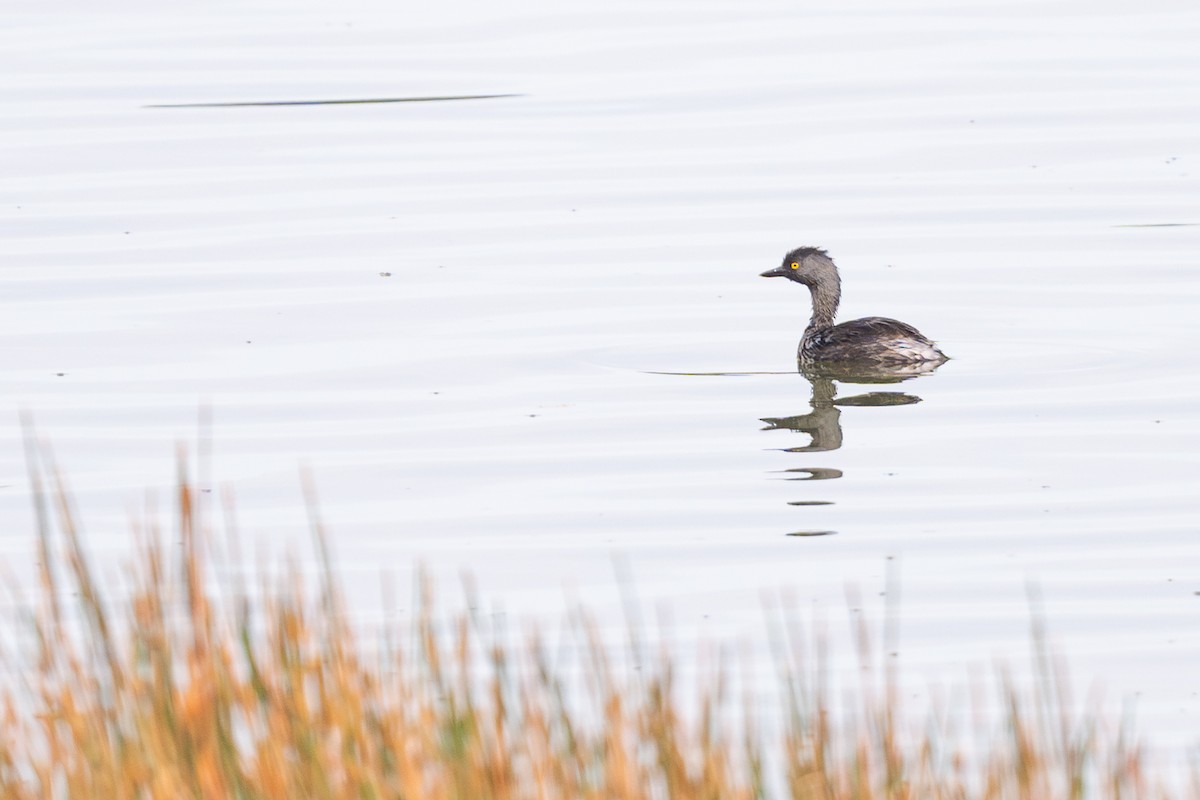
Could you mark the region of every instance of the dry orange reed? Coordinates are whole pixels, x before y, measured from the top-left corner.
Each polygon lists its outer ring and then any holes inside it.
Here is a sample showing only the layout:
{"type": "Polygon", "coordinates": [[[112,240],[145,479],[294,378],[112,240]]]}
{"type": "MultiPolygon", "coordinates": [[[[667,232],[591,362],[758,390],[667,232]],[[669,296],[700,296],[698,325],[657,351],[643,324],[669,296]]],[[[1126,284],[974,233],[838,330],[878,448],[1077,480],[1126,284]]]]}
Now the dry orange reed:
{"type": "Polygon", "coordinates": [[[1168,797],[1145,776],[1140,749],[1123,729],[1106,737],[1103,725],[1065,713],[1053,690],[1024,701],[1012,687],[1001,686],[1007,717],[987,743],[956,747],[936,719],[917,729],[903,724],[893,676],[865,680],[855,713],[833,717],[821,672],[785,643],[779,649],[784,701],[774,725],[757,727],[746,713],[731,722],[722,675],[702,686],[693,705],[681,701],[669,656],[624,675],[584,621],[574,628],[585,646],[572,684],[537,640],[519,649],[498,644],[466,615],[441,628],[426,596],[407,647],[390,646],[372,655],[349,623],[328,568],[321,586],[308,590],[295,575],[254,602],[243,592],[206,590],[205,570],[213,567],[197,527],[196,489],[181,472],[176,497],[181,548],[171,556],[154,535],[144,537],[120,601],[104,597],[88,561],[61,479],[44,493],[36,467],[31,469],[40,527],[40,588],[26,630],[34,635],[32,651],[9,656],[0,733],[0,796],[7,798],[457,798],[729,799],[748,798],[1012,798],[1016,799],[1168,797]],[[761,730],[781,731],[766,743],[761,730]]]}

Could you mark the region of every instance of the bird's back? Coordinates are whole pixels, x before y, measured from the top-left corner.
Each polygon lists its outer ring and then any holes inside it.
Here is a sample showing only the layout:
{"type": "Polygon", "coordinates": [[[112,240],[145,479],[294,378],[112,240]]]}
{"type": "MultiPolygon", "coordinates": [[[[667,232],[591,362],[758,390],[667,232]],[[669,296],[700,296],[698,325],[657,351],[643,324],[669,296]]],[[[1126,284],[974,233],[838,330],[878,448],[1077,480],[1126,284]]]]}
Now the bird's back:
{"type": "Polygon", "coordinates": [[[802,362],[864,362],[882,364],[909,364],[919,362],[943,362],[948,358],[927,338],[911,325],[887,317],[865,317],[825,328],[807,331],[800,345],[798,356],[802,362]]]}

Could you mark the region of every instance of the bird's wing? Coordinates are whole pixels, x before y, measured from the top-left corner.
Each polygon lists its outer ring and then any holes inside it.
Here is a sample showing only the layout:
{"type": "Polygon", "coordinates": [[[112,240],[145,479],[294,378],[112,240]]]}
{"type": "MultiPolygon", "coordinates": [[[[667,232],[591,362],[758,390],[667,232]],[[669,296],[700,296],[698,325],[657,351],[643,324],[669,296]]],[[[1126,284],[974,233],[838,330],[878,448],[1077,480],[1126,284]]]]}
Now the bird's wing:
{"type": "Polygon", "coordinates": [[[900,339],[914,339],[920,341],[928,341],[915,327],[894,319],[882,317],[866,317],[837,325],[818,333],[814,339],[819,339],[819,346],[823,348],[854,348],[860,343],[866,341],[876,341],[882,338],[893,337],[900,339]]]}

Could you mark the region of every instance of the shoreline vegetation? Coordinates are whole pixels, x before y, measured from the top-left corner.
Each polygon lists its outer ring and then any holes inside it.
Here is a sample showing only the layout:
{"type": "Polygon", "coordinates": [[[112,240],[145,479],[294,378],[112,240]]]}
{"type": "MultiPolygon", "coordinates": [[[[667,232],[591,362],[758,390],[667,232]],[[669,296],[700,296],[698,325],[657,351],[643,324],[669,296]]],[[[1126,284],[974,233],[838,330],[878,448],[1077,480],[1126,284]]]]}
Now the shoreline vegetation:
{"type": "MultiPolygon", "coordinates": [[[[355,631],[325,552],[319,521],[313,524],[325,567],[317,586],[306,585],[296,570],[261,592],[213,588],[211,544],[199,517],[197,487],[180,467],[171,537],[147,525],[118,595],[109,596],[93,571],[62,479],[30,449],[30,470],[37,515],[40,553],[32,601],[17,601],[24,615],[6,644],[0,736],[0,798],[388,798],[481,800],[519,798],[672,798],[920,799],[1162,798],[1200,796],[1200,774],[1169,781],[1148,772],[1148,760],[1129,726],[1070,712],[1064,680],[1035,629],[1040,674],[1034,693],[1022,692],[1001,675],[991,688],[1002,711],[982,740],[934,714],[916,719],[901,705],[892,669],[875,669],[840,703],[833,703],[820,656],[808,656],[782,623],[775,649],[781,681],[777,714],[734,700],[723,668],[685,693],[670,654],[638,658],[639,670],[602,643],[585,616],[574,617],[579,663],[566,669],[539,637],[511,646],[470,613],[444,614],[424,582],[410,630],[370,640],[355,631]]],[[[859,631],[860,649],[872,647],[866,627],[859,631]]]]}

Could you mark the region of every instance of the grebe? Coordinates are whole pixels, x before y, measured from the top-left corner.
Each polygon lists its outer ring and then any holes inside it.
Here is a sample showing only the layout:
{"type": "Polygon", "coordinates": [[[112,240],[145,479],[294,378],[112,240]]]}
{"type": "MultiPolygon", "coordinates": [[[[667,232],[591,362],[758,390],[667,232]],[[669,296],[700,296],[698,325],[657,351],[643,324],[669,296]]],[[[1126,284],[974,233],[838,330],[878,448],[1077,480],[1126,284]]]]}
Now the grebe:
{"type": "Polygon", "coordinates": [[[800,342],[797,356],[801,365],[824,363],[850,363],[897,367],[914,365],[937,366],[948,359],[931,341],[910,325],[893,319],[881,317],[867,317],[835,325],[834,321],[840,300],[841,288],[838,270],[826,251],[813,247],[800,247],[788,253],[779,267],[762,273],[762,277],[785,277],[809,287],[812,300],[812,316],[800,342]]]}

